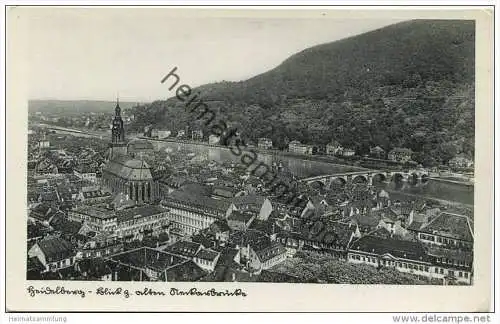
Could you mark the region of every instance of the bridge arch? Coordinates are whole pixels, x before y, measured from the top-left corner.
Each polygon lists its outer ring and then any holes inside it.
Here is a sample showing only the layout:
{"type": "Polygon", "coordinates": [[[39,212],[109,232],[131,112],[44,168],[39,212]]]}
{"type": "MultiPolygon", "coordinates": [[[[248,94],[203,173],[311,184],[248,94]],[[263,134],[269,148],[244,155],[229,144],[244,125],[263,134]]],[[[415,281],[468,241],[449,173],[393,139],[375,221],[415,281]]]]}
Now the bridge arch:
{"type": "Polygon", "coordinates": [[[347,183],[347,179],[344,177],[341,176],[337,177],[332,177],[330,180],[328,188],[329,186],[329,190],[330,189],[334,187],[344,187],[347,183]]]}
{"type": "Polygon", "coordinates": [[[367,183],[368,181],[368,177],[365,175],[356,175],[352,177],[352,183],[367,183]]]}
{"type": "Polygon", "coordinates": [[[326,185],[324,181],[320,180],[314,180],[310,182],[309,181],[309,186],[314,189],[323,189],[326,185]]]}
{"type": "Polygon", "coordinates": [[[375,182],[383,182],[387,181],[387,175],[383,173],[376,173],[372,175],[372,181],[375,182]]]}
{"type": "Polygon", "coordinates": [[[396,182],[401,182],[405,181],[406,178],[404,173],[399,172],[395,172],[391,174],[391,181],[396,182]]]}
{"type": "Polygon", "coordinates": [[[417,172],[412,172],[408,174],[408,181],[415,183],[419,181],[420,177],[420,174],[417,172]]]}

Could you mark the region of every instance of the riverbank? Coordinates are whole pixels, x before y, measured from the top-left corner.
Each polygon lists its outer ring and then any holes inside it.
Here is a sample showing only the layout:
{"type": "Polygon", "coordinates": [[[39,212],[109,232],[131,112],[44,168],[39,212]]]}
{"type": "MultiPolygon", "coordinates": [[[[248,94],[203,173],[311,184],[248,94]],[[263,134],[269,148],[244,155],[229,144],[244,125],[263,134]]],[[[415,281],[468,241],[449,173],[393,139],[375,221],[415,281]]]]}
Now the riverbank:
{"type": "Polygon", "coordinates": [[[72,133],[89,135],[90,136],[100,137],[101,138],[109,134],[107,133],[109,132],[92,132],[88,130],[85,130],[73,129],[57,126],[45,124],[43,124],[37,123],[39,124],[35,124],[35,126],[46,128],[50,130],[57,131],[62,131],[72,133]]]}
{"type": "MultiPolygon", "coordinates": [[[[333,157],[301,154],[290,152],[275,150],[270,150],[262,149],[254,147],[249,147],[247,149],[252,150],[259,154],[274,156],[281,156],[287,158],[291,158],[299,160],[320,162],[333,164],[337,165],[341,165],[350,169],[344,172],[353,171],[351,172],[360,171],[365,171],[370,169],[357,166],[351,164],[343,163],[341,162],[346,162],[333,157]]],[[[139,136],[138,138],[150,141],[173,143],[179,144],[194,145],[199,145],[207,147],[216,148],[221,150],[230,151],[230,148],[226,146],[215,144],[211,144],[204,142],[194,141],[190,140],[172,139],[167,138],[163,139],[151,138],[143,136],[139,136]]]]}
{"type": "Polygon", "coordinates": [[[454,201],[446,200],[419,194],[413,194],[411,193],[388,189],[383,189],[388,192],[390,196],[402,196],[409,197],[415,199],[428,200],[433,201],[445,206],[460,208],[467,208],[473,210],[474,206],[473,204],[468,204],[456,201],[454,201]]]}
{"type": "Polygon", "coordinates": [[[470,187],[474,187],[474,182],[467,179],[452,179],[440,177],[432,177],[428,178],[433,180],[446,183],[450,183],[465,186],[470,187]]]}
{"type": "MultiPolygon", "coordinates": [[[[342,169],[337,172],[349,172],[364,171],[371,170],[350,164],[343,163],[344,161],[334,157],[313,155],[299,154],[291,152],[261,149],[254,147],[247,148],[254,150],[257,154],[262,156],[283,157],[283,159],[292,159],[297,161],[326,163],[332,166],[337,166],[342,169]]],[[[219,150],[229,152],[231,151],[229,147],[216,144],[210,144],[206,142],[179,139],[175,138],[169,138],[161,139],[146,137],[141,134],[131,134],[128,139],[138,139],[161,143],[179,144],[200,146],[219,150]]],[[[73,129],[52,125],[37,123],[36,126],[47,128],[47,129],[56,131],[70,133],[95,137],[102,139],[110,134],[107,132],[92,132],[82,129],[73,129]]]]}

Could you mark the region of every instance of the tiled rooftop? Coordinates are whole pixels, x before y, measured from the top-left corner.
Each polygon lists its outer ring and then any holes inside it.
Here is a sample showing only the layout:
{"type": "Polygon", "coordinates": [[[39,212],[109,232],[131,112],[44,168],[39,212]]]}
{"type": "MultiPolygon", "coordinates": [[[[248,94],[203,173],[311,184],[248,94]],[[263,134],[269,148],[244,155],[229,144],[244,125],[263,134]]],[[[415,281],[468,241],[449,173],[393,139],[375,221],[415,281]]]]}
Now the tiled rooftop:
{"type": "Polygon", "coordinates": [[[152,205],[139,206],[141,207],[130,208],[119,211],[116,212],[117,219],[118,223],[122,223],[133,219],[138,218],[146,217],[163,213],[167,211],[166,209],[158,206],[152,205]]]}
{"type": "Polygon", "coordinates": [[[467,216],[443,212],[435,218],[428,224],[421,228],[420,231],[439,235],[443,236],[467,241],[473,241],[473,231],[470,220],[467,216]]]}
{"type": "Polygon", "coordinates": [[[402,258],[420,261],[427,261],[428,258],[424,249],[422,243],[402,240],[380,238],[372,236],[365,236],[353,242],[349,250],[355,252],[356,250],[382,255],[388,253],[398,258],[402,258]]]}

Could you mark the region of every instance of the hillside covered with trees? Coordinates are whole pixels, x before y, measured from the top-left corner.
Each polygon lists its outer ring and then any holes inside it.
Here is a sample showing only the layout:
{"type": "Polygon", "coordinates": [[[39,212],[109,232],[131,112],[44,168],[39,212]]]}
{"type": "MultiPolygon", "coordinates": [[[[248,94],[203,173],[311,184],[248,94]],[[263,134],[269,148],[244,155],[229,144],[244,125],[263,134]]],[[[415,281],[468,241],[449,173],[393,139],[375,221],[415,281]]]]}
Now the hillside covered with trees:
{"type": "MultiPolygon", "coordinates": [[[[289,141],[298,140],[303,143],[323,145],[335,139],[347,147],[352,147],[361,155],[368,153],[370,147],[378,145],[387,151],[395,147],[407,147],[414,151],[414,160],[428,166],[445,163],[459,153],[474,158],[474,110],[475,28],[474,21],[432,20],[414,20],[389,26],[360,35],[306,49],[290,57],[274,69],[245,81],[237,82],[223,82],[204,85],[193,91],[217,113],[217,117],[239,130],[247,141],[254,141],[260,137],[270,137],[277,148],[285,148],[289,141]]],[[[135,107],[135,125],[137,129],[151,124],[157,127],[178,130],[192,124],[197,116],[184,110],[183,103],[174,98],[135,107]]]]}

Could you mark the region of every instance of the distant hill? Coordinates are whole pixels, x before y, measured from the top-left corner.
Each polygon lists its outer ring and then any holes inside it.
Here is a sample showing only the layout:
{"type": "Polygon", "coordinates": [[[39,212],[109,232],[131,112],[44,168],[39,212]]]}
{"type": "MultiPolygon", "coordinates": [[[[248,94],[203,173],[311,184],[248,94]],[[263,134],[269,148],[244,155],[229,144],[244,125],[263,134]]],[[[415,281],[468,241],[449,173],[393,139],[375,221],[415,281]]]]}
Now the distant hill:
{"type": "MultiPolygon", "coordinates": [[[[387,150],[401,146],[412,148],[416,161],[429,165],[444,163],[459,152],[473,158],[474,146],[475,21],[441,20],[413,20],[389,26],[356,36],[306,49],[290,57],[274,69],[245,81],[213,83],[201,86],[192,93],[201,92],[200,97],[219,113],[220,119],[232,122],[250,141],[262,136],[270,137],[278,147],[285,147],[288,140],[298,140],[305,143],[324,144],[336,140],[355,149],[358,154],[366,154],[371,146],[379,145],[387,150]]],[[[190,123],[194,117],[185,112],[175,97],[165,101],[159,101],[136,108],[136,127],[151,124],[178,130],[190,123]]]]}
{"type": "MultiPolygon", "coordinates": [[[[90,112],[113,112],[117,102],[109,101],[77,100],[30,100],[28,104],[29,113],[39,112],[46,113],[69,114],[89,113],[90,112]]],[[[134,102],[120,102],[120,107],[123,109],[129,109],[138,104],[134,102]]]]}
{"type": "Polygon", "coordinates": [[[428,81],[474,82],[474,50],[475,34],[474,21],[454,21],[414,20],[393,25],[356,36],[306,49],[290,57],[275,69],[242,82],[231,82],[211,84],[200,87],[205,99],[210,100],[223,100],[231,98],[249,103],[273,103],[279,96],[313,98],[317,99],[334,98],[350,88],[369,89],[387,85],[402,84],[406,82],[418,81],[424,83],[428,81]],[[412,80],[413,76],[418,74],[421,80],[412,80]]]}

